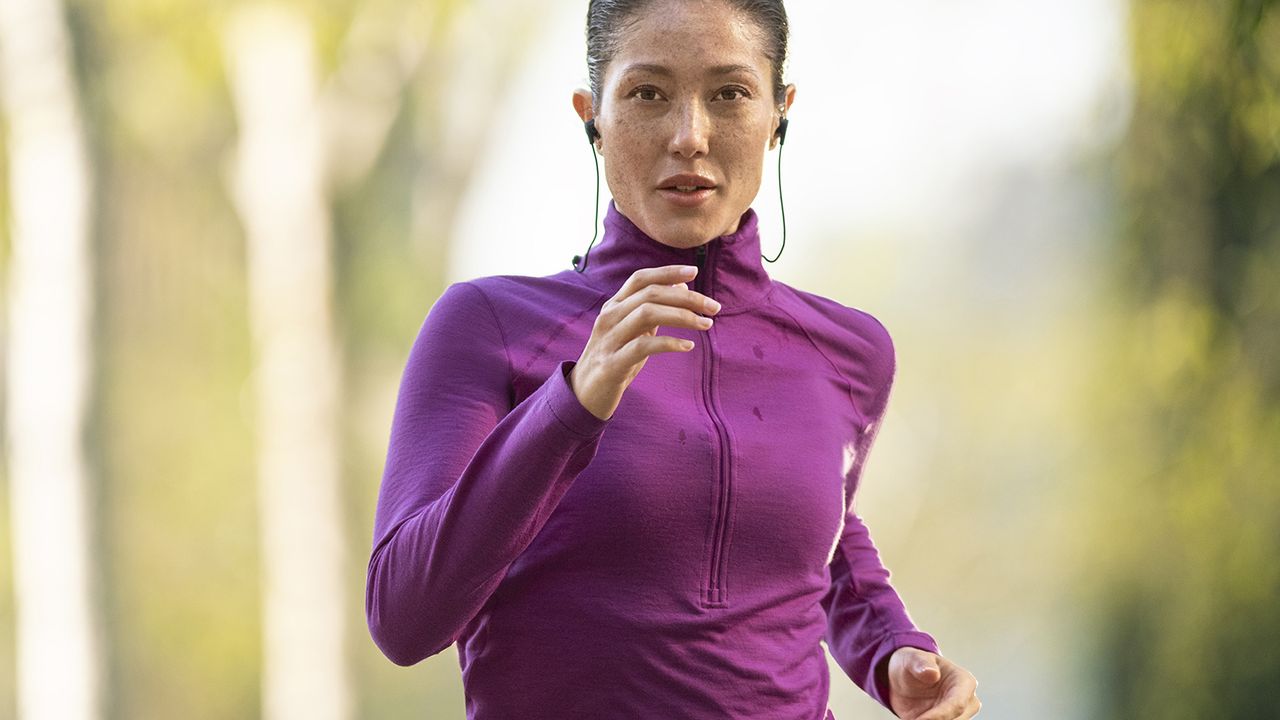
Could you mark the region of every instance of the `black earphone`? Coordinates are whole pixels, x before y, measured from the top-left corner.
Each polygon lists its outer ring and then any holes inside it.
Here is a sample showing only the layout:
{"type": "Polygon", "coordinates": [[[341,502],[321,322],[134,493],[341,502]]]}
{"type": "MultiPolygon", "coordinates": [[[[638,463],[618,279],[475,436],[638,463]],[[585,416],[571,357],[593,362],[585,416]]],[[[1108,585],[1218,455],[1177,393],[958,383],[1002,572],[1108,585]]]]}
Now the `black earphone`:
{"type": "MultiPolygon", "coordinates": [[[[599,194],[600,188],[598,158],[594,145],[595,140],[601,136],[595,126],[595,121],[593,117],[584,123],[586,133],[591,146],[596,169],[596,188],[595,215],[593,239],[588,248],[586,255],[589,256],[589,252],[596,242],[599,226],[599,194]]],[[[586,256],[575,255],[572,260],[573,269],[581,274],[586,268],[586,256]]]]}
{"type": "MultiPolygon", "coordinates": [[[[585,121],[584,126],[589,143],[592,147],[593,158],[596,168],[596,200],[595,231],[586,255],[575,255],[572,260],[572,264],[575,270],[580,273],[586,270],[586,259],[598,236],[599,220],[599,174],[598,157],[595,151],[594,144],[601,136],[595,125],[595,118],[585,121]]],[[[783,229],[783,240],[778,255],[771,259],[761,255],[767,262],[776,262],[785,247],[786,233],[785,208],[782,201],[781,178],[781,148],[780,146],[778,167],[779,195],[783,229]]],[[[779,146],[784,145],[789,120],[784,116],[780,120],[775,135],[779,140],[779,146]]]]}

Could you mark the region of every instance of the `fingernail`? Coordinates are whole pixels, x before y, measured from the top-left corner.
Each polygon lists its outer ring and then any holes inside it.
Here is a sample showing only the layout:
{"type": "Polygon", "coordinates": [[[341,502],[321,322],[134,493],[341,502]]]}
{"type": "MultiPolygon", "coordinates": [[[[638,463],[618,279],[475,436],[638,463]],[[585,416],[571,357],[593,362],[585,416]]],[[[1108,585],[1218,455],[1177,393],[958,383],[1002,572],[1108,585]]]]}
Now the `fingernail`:
{"type": "Polygon", "coordinates": [[[722,308],[721,304],[716,301],[711,299],[707,299],[705,303],[705,307],[712,312],[717,312],[722,308]]]}
{"type": "Polygon", "coordinates": [[[682,275],[689,277],[693,277],[695,275],[697,270],[696,266],[685,266],[682,270],[682,275]]]}

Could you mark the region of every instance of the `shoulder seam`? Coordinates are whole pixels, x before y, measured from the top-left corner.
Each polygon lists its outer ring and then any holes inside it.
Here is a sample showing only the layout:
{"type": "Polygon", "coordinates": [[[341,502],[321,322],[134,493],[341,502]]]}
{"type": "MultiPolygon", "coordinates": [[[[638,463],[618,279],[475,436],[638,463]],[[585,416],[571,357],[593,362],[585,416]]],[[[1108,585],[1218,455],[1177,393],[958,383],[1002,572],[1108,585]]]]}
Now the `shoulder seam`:
{"type": "MultiPolygon", "coordinates": [[[[597,298],[581,310],[571,319],[556,326],[546,338],[535,353],[531,354],[529,359],[520,372],[527,372],[536,361],[540,359],[550,345],[566,328],[575,323],[585,314],[594,309],[598,309],[608,297],[609,293],[596,290],[598,294],[597,298]]],[[[594,290],[593,286],[587,286],[594,290]]]]}
{"type": "Polygon", "coordinates": [[[855,415],[860,419],[864,426],[868,421],[859,410],[853,394],[853,384],[845,374],[840,371],[838,367],[813,339],[807,329],[787,310],[778,303],[773,303],[775,307],[787,316],[802,333],[811,345],[831,367],[834,372],[845,382],[848,397],[855,415]]]}
{"type": "Polygon", "coordinates": [[[896,344],[884,323],[873,315],[864,311],[858,310],[862,314],[873,320],[882,330],[886,339],[889,365],[888,374],[883,388],[877,395],[877,405],[873,407],[873,417],[877,418],[878,425],[887,410],[888,401],[895,383],[898,365],[896,344]]]}
{"type": "Polygon", "coordinates": [[[500,320],[487,293],[480,287],[468,279],[459,283],[475,290],[481,297],[490,313],[499,332],[504,354],[508,363],[507,383],[508,403],[513,399],[513,389],[511,384],[514,379],[514,368],[512,363],[508,341],[500,320]]]}

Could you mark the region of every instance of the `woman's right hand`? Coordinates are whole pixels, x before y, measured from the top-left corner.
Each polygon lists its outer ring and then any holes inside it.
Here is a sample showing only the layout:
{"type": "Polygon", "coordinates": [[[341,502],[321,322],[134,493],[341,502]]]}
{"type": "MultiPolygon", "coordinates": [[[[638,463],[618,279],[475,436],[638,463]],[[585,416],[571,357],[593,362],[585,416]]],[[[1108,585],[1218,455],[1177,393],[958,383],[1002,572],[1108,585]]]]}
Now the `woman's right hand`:
{"type": "Polygon", "coordinates": [[[675,326],[704,331],[714,323],[710,317],[702,317],[698,313],[715,314],[720,308],[720,304],[700,293],[689,289],[686,282],[696,275],[697,267],[679,264],[639,269],[632,274],[615,295],[604,303],[583,351],[567,379],[582,405],[600,419],[609,419],[617,408],[623,393],[644,366],[649,356],[662,352],[685,352],[693,348],[693,342],[668,335],[657,335],[658,326],[675,326]]]}

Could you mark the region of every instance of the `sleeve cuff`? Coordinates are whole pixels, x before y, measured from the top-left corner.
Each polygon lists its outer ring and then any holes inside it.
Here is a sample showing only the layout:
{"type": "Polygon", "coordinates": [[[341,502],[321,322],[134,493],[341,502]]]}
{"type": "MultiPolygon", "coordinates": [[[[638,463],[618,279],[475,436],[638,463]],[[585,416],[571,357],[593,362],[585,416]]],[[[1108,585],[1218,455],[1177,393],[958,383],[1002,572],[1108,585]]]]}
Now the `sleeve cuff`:
{"type": "Polygon", "coordinates": [[[873,663],[875,699],[893,713],[890,701],[890,689],[888,677],[888,660],[896,650],[904,646],[913,647],[940,655],[942,654],[935,639],[927,633],[916,631],[892,633],[885,638],[876,653],[873,663]]]}
{"type": "Polygon", "coordinates": [[[567,360],[560,362],[549,378],[545,401],[554,416],[569,430],[579,435],[587,437],[596,435],[608,424],[610,420],[600,419],[583,406],[568,381],[568,375],[577,361],[567,360]]]}

